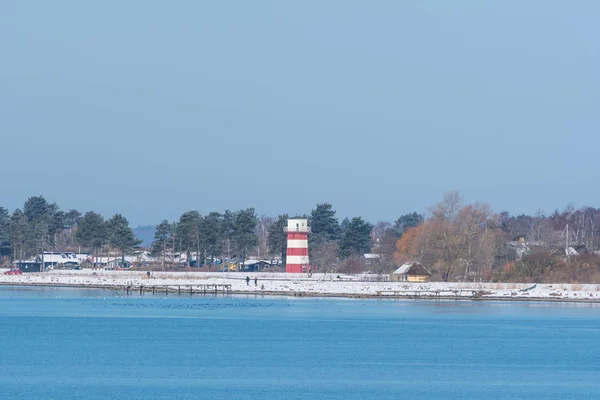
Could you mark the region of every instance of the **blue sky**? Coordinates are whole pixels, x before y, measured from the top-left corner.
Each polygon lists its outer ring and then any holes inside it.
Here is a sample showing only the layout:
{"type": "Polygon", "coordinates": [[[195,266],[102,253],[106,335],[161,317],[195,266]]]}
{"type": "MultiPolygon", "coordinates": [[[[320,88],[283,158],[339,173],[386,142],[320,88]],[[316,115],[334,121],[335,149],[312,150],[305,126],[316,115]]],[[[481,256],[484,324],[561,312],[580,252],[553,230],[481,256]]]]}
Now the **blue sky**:
{"type": "Polygon", "coordinates": [[[205,212],[254,206],[259,214],[306,213],[318,202],[332,202],[340,217],[362,216],[371,221],[391,220],[406,212],[424,211],[447,191],[459,189],[467,201],[488,201],[495,210],[516,213],[563,208],[566,204],[598,206],[600,170],[596,162],[600,141],[600,1],[350,1],[192,1],[106,0],[101,2],[8,0],[0,2],[0,205],[14,210],[29,196],[41,194],[66,209],[95,210],[107,216],[120,211],[135,225],[174,219],[189,208],[205,212]]]}

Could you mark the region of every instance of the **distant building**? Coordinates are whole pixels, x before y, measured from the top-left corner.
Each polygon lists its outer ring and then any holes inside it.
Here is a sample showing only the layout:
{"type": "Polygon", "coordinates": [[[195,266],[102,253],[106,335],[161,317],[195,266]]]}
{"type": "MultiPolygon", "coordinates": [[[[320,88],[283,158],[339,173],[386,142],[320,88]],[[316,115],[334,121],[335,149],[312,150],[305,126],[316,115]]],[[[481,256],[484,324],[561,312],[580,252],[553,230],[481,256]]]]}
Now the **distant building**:
{"type": "Polygon", "coordinates": [[[406,263],[399,267],[392,275],[395,280],[406,282],[427,282],[430,278],[432,274],[421,264],[418,262],[409,262],[411,263],[406,263]]]}
{"type": "Polygon", "coordinates": [[[378,265],[380,261],[380,255],[378,254],[366,253],[368,254],[363,254],[362,259],[363,257],[364,264],[369,266],[374,265],[378,265]]]}
{"type": "Polygon", "coordinates": [[[245,261],[244,262],[242,266],[241,265],[240,271],[243,271],[254,272],[260,271],[271,268],[271,264],[269,261],[265,260],[250,259],[245,261]]]}
{"type": "Polygon", "coordinates": [[[29,260],[18,260],[13,262],[14,266],[19,269],[24,273],[31,272],[41,272],[42,270],[42,263],[37,261],[35,260],[37,259],[31,259],[29,260]]]}
{"type": "Polygon", "coordinates": [[[91,268],[94,264],[96,268],[114,269],[117,268],[129,268],[132,266],[132,262],[127,260],[126,256],[124,263],[122,257],[94,257],[96,258],[88,262],[84,263],[84,268],[91,268]]]}
{"type": "Polygon", "coordinates": [[[304,218],[292,218],[287,220],[287,226],[284,230],[287,234],[286,267],[286,273],[301,273],[306,272],[309,267],[308,235],[312,231],[308,225],[308,220],[304,218]]]}
{"type": "Polygon", "coordinates": [[[43,263],[44,269],[53,268],[72,268],[79,267],[83,260],[87,259],[88,255],[86,254],[79,254],[67,252],[43,252],[43,254],[40,254],[35,257],[35,261],[39,263],[43,263]]]}

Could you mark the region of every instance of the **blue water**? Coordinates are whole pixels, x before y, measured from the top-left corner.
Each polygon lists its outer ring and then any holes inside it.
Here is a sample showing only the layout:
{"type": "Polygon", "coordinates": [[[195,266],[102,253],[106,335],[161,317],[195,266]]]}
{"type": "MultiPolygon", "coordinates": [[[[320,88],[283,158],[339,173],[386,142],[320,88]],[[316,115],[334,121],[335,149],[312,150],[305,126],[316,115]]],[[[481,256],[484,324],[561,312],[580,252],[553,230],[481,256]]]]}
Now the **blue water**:
{"type": "Polygon", "coordinates": [[[235,298],[152,296],[122,298],[110,291],[67,289],[0,288],[0,399],[262,399],[520,399],[591,399],[600,398],[600,307],[595,305],[540,303],[391,301],[269,298],[235,298]]]}

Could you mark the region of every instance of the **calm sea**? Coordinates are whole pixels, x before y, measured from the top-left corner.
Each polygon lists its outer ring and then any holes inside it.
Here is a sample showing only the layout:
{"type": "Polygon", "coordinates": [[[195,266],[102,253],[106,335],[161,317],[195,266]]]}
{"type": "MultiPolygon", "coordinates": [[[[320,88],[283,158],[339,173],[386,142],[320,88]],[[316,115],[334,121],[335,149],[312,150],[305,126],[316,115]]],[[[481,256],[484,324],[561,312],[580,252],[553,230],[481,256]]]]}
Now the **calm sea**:
{"type": "Polygon", "coordinates": [[[140,399],[255,399],[447,399],[594,399],[600,397],[600,307],[595,305],[542,303],[391,301],[271,298],[247,298],[152,296],[122,298],[109,291],[65,289],[0,288],[0,399],[140,399]]]}

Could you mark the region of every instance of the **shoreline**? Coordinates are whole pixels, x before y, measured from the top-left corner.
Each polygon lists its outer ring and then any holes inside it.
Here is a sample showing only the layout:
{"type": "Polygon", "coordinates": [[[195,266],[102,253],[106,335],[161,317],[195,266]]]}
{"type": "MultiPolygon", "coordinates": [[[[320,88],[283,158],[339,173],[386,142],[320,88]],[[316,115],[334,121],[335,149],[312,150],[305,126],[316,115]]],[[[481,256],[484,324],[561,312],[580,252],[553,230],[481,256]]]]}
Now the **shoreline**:
{"type": "MultiPolygon", "coordinates": [[[[186,291],[179,294],[178,286],[196,286],[188,283],[179,285],[175,283],[166,285],[153,285],[146,280],[147,285],[142,285],[142,291],[146,294],[151,293],[153,287],[161,286],[161,290],[158,295],[166,289],[170,295],[175,295],[179,297],[204,297],[209,296],[214,297],[245,296],[310,298],[331,298],[381,300],[412,301],[463,301],[535,302],[595,304],[600,303],[600,298],[591,298],[583,296],[572,298],[565,298],[534,296],[499,296],[487,295],[483,296],[449,295],[442,294],[438,295],[425,294],[419,295],[381,295],[369,293],[364,294],[339,292],[333,293],[308,291],[289,291],[291,292],[260,290],[232,290],[226,293],[221,291],[214,293],[202,293],[198,290],[191,295],[186,291]]],[[[0,286],[15,287],[32,287],[96,289],[119,292],[127,290],[128,285],[103,284],[97,283],[92,284],[76,283],[52,282],[12,282],[0,281],[0,286]]],[[[138,296],[139,285],[135,284],[131,289],[129,296],[138,296]]],[[[470,293],[471,290],[464,290],[470,293]]]]}

